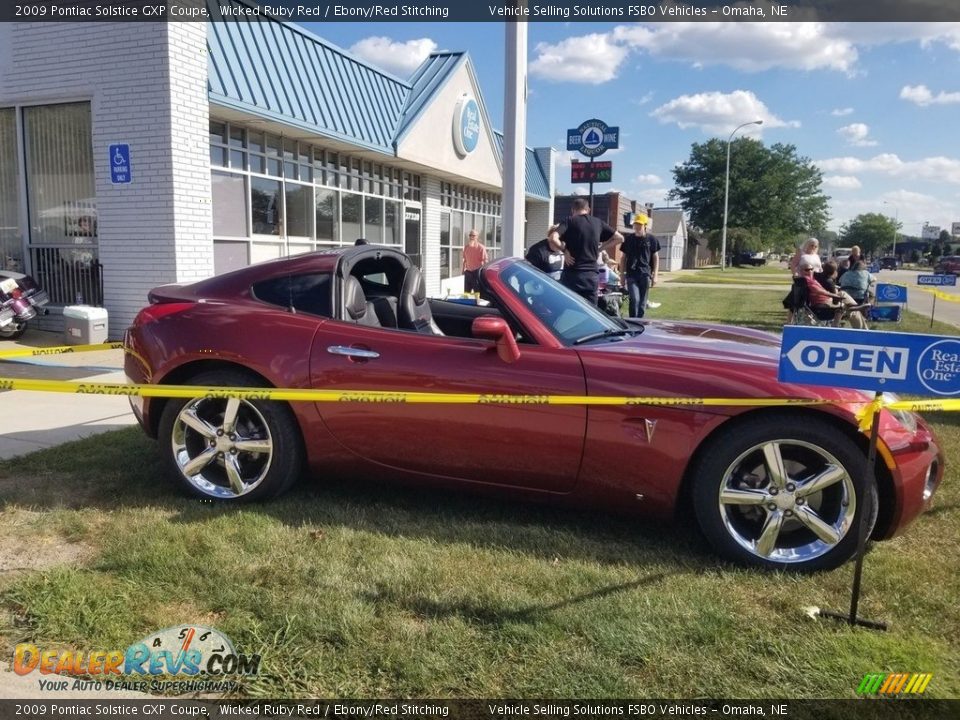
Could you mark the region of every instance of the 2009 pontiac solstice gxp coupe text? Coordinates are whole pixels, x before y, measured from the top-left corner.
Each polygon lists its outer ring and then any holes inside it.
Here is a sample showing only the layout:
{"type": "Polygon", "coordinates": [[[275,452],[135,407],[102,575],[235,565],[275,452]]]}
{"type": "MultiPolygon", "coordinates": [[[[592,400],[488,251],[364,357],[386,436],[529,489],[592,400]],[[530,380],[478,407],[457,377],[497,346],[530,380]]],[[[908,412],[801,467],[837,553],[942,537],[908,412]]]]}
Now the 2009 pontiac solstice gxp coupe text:
{"type": "Polygon", "coordinates": [[[530,395],[570,395],[699,398],[822,398],[830,405],[770,407],[730,406],[447,404],[252,401],[199,396],[192,399],[132,398],[135,412],[146,433],[156,438],[173,474],[185,489],[206,499],[262,500],[285,491],[306,466],[312,475],[368,476],[509,493],[520,499],[542,498],[663,518],[692,503],[699,526],[716,551],[738,561],[761,566],[813,570],[838,566],[854,554],[859,518],[867,506],[874,539],[891,537],[924,510],[943,475],[944,458],[935,436],[921,418],[911,413],[882,411],[876,479],[865,483],[867,439],[857,428],[856,413],[870,399],[863,392],[780,383],[777,379],[779,338],[759,331],[716,325],[661,321],[626,321],[609,317],[519,259],[501,258],[482,268],[481,285],[488,305],[467,305],[428,299],[420,270],[401,251],[371,245],[284,257],[195,283],[157,287],[127,333],[126,374],[136,383],[530,395]]]}

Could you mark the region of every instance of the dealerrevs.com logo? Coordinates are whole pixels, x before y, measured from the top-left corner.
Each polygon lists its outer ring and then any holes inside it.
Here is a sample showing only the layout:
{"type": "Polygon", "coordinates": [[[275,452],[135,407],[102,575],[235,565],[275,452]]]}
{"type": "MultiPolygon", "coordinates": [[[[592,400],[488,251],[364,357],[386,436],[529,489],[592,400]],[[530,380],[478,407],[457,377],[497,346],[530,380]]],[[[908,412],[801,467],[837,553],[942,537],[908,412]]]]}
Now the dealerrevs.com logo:
{"type": "Polygon", "coordinates": [[[857,694],[890,696],[907,695],[916,695],[923,694],[933,677],[933,673],[869,673],[864,676],[857,690],[857,694]]]}
{"type": "Polygon", "coordinates": [[[40,679],[40,690],[90,689],[187,692],[233,690],[238,684],[231,678],[257,675],[262,656],[238,653],[229,637],[214,629],[197,625],[183,625],[165,629],[150,635],[122,650],[101,650],[83,651],[42,649],[32,644],[17,644],[14,653],[13,671],[22,676],[37,672],[40,676],[59,675],[75,676],[74,682],[64,679],[40,679]],[[160,677],[175,677],[174,681],[159,681],[160,677]]]}

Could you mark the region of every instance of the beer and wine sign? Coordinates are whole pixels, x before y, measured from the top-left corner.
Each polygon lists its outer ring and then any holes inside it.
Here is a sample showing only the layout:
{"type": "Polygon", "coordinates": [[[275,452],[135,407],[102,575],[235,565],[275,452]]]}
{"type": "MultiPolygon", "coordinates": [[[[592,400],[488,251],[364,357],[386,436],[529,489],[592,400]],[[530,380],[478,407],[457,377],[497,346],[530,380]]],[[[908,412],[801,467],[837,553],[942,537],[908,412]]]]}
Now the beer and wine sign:
{"type": "Polygon", "coordinates": [[[571,183],[581,183],[608,182],[612,182],[612,161],[595,162],[594,158],[603,154],[609,149],[617,149],[619,145],[619,127],[608,126],[601,120],[594,118],[584,122],[577,128],[569,129],[567,135],[567,151],[576,151],[589,158],[589,162],[571,161],[571,183]]]}

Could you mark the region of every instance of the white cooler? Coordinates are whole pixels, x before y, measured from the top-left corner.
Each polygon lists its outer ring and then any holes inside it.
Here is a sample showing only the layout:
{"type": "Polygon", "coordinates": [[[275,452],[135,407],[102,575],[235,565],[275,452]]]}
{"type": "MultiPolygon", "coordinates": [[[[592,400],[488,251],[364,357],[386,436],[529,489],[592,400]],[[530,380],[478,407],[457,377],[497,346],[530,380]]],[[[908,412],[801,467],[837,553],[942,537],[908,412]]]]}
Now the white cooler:
{"type": "Polygon", "coordinates": [[[66,306],[63,311],[65,340],[66,344],[96,344],[106,342],[108,335],[108,311],[103,308],[84,305],[66,306]]]}

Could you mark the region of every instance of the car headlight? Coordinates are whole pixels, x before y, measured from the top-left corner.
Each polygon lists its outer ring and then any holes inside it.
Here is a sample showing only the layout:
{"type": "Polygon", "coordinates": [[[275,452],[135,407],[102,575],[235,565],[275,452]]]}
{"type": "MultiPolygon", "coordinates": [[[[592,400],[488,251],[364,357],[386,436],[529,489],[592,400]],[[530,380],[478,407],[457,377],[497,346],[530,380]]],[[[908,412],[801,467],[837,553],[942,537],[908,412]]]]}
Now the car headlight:
{"type": "MultiPolygon", "coordinates": [[[[917,431],[917,419],[915,414],[907,410],[893,409],[887,407],[886,410],[906,429],[912,433],[917,431]]],[[[897,394],[884,392],[883,397],[884,403],[893,403],[899,401],[897,394]]]]}

